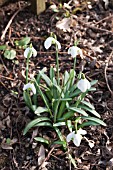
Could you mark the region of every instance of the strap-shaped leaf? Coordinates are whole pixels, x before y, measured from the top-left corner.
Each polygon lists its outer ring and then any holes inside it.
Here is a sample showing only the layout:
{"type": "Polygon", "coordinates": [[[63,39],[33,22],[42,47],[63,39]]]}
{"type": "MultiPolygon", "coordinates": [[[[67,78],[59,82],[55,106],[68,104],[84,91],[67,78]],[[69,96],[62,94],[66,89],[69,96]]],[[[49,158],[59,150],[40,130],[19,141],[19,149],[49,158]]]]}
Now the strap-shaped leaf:
{"type": "Polygon", "coordinates": [[[34,139],[39,142],[49,144],[49,141],[48,140],[41,137],[35,137],[34,139]]]}
{"type": "Polygon", "coordinates": [[[62,117],[57,119],[59,121],[63,121],[73,117],[75,112],[74,111],[70,111],[64,114],[63,115],[62,117]]]}
{"type": "Polygon", "coordinates": [[[44,79],[45,81],[49,87],[52,85],[52,82],[48,76],[40,71],[39,72],[39,73],[42,77],[43,81],[44,79]]]}
{"type": "Polygon", "coordinates": [[[29,130],[30,129],[40,122],[45,121],[50,121],[50,119],[46,117],[40,117],[34,120],[29,123],[28,124],[25,128],[23,132],[23,135],[25,135],[29,130]]]}
{"type": "Polygon", "coordinates": [[[93,121],[101,125],[106,126],[106,123],[105,123],[101,120],[97,118],[88,116],[89,117],[84,116],[80,117],[87,120],[89,120],[93,121]]]}
{"type": "Polygon", "coordinates": [[[53,83],[53,78],[55,78],[55,72],[53,68],[54,67],[50,67],[50,78],[53,83]]]}
{"type": "Polygon", "coordinates": [[[74,92],[70,93],[69,97],[72,97],[73,98],[79,95],[80,93],[81,95],[81,91],[78,89],[77,88],[74,92]]]}
{"type": "Polygon", "coordinates": [[[37,107],[37,109],[35,110],[35,114],[40,115],[40,113],[47,112],[49,112],[47,108],[46,107],[42,107],[41,106],[37,107]]]}
{"type": "Polygon", "coordinates": [[[45,127],[43,126],[53,127],[51,123],[49,122],[40,122],[36,124],[35,127],[39,127],[42,126],[45,127]]]}
{"type": "Polygon", "coordinates": [[[93,105],[92,104],[88,102],[83,100],[83,101],[80,102],[92,109],[95,109],[93,105]]]}
{"type": "Polygon", "coordinates": [[[80,104],[78,107],[90,112],[91,113],[95,116],[99,118],[100,118],[99,112],[98,114],[96,111],[97,110],[91,109],[88,107],[80,104]]]}
{"type": "Polygon", "coordinates": [[[91,86],[95,85],[96,83],[97,85],[98,80],[94,80],[90,82],[91,86]]]}
{"type": "Polygon", "coordinates": [[[64,122],[59,122],[54,124],[53,123],[53,127],[64,126],[67,124],[64,122]]]}
{"type": "Polygon", "coordinates": [[[54,127],[54,128],[58,135],[60,140],[65,143],[63,143],[63,147],[66,151],[66,143],[62,134],[60,130],[56,127],[54,127]]]}
{"type": "Polygon", "coordinates": [[[30,109],[34,111],[33,105],[31,99],[30,94],[26,91],[24,91],[23,94],[24,99],[26,104],[30,109]]]}
{"type": "Polygon", "coordinates": [[[100,124],[93,121],[86,121],[88,122],[84,122],[78,126],[78,130],[80,128],[82,128],[86,126],[95,126],[100,124]]]}
{"type": "Polygon", "coordinates": [[[68,110],[70,110],[81,114],[85,116],[88,116],[88,114],[83,110],[79,108],[75,107],[68,107],[68,110]]]}

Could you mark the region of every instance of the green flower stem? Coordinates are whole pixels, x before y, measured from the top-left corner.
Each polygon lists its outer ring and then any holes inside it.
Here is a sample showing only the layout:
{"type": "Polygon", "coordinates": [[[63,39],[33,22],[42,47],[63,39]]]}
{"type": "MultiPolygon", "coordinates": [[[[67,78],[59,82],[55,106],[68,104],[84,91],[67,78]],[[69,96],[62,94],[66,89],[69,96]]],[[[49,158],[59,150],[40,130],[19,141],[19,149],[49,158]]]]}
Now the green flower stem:
{"type": "Polygon", "coordinates": [[[76,101],[75,106],[78,107],[78,106],[82,100],[86,95],[87,93],[87,91],[85,92],[80,95],[78,100],[76,101]]]}
{"type": "Polygon", "coordinates": [[[56,43],[56,61],[57,67],[56,65],[57,69],[56,67],[57,71],[57,73],[58,85],[60,84],[59,69],[59,65],[58,54],[58,47],[56,43]]]}
{"type": "Polygon", "coordinates": [[[30,50],[27,57],[26,64],[26,85],[28,82],[28,77],[29,65],[29,60],[32,53],[32,50],[30,50]]]}

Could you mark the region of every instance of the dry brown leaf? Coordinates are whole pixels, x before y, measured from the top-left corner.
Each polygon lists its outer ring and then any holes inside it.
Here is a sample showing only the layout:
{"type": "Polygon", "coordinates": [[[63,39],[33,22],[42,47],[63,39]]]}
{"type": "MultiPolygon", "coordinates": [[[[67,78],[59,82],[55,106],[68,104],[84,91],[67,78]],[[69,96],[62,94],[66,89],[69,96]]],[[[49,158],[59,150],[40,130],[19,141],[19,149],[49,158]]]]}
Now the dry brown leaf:
{"type": "Polygon", "coordinates": [[[45,149],[43,145],[41,145],[38,153],[38,164],[39,166],[42,165],[43,162],[45,158],[45,149]]]}
{"type": "Polygon", "coordinates": [[[63,18],[62,20],[57,22],[56,25],[56,27],[64,31],[65,32],[70,32],[71,22],[72,19],[70,18],[63,18]]]}

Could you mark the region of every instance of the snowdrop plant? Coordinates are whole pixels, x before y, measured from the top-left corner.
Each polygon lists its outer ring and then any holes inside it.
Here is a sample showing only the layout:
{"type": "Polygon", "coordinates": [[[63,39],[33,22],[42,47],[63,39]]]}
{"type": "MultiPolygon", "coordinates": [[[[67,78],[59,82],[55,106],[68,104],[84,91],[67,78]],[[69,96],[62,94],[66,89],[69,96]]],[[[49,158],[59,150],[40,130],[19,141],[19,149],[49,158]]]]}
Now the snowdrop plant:
{"type": "MultiPolygon", "coordinates": [[[[29,123],[25,128],[23,134],[25,135],[31,128],[36,127],[47,126],[54,129],[58,136],[58,140],[53,143],[62,144],[64,149],[67,149],[68,143],[72,140],[77,147],[80,146],[82,135],[86,135],[86,131],[82,129],[86,126],[97,125],[101,125],[106,126],[106,124],[100,119],[100,115],[96,111],[93,105],[88,101],[84,99],[87,97],[88,92],[96,90],[93,86],[98,82],[96,81],[89,82],[86,78],[84,74],[80,73],[81,76],[76,75],[75,68],[75,62],[77,55],[82,55],[82,50],[76,46],[70,47],[68,52],[74,59],[74,68],[68,72],[67,70],[62,74],[59,75],[59,66],[58,53],[61,48],[61,44],[54,37],[50,37],[45,40],[44,45],[46,49],[50,48],[52,44],[56,46],[56,63],[57,71],[52,67],[50,67],[49,74],[46,74],[45,69],[40,70],[36,77],[31,80],[28,79],[29,60],[32,55],[36,55],[36,51],[31,47],[27,48],[24,53],[25,59],[27,56],[26,69],[26,83],[23,88],[24,98],[26,105],[33,111],[36,116],[36,118],[29,123]],[[69,129],[70,133],[65,137],[61,132],[62,125],[69,129]],[[39,106],[39,100],[42,100],[43,106],[39,106]],[[32,90],[32,94],[29,92],[32,90]],[[83,121],[77,121],[81,119],[83,121]],[[80,79],[77,78],[80,77],[80,79]]],[[[37,141],[44,142],[51,145],[52,140],[50,141],[39,136],[34,138],[37,141]]],[[[73,162],[71,155],[70,158],[73,162]]]]}

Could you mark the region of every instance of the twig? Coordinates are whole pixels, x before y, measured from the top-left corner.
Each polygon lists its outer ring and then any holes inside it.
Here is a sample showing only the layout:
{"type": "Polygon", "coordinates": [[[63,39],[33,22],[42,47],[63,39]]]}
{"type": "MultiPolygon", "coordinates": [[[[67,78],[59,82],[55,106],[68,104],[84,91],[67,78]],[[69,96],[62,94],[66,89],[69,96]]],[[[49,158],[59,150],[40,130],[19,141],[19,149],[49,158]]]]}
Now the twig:
{"type": "Polygon", "coordinates": [[[4,68],[9,75],[9,71],[5,65],[3,59],[2,61],[2,57],[0,55],[0,59],[2,63],[4,68]]]}
{"type": "Polygon", "coordinates": [[[95,25],[97,25],[106,20],[113,18],[113,15],[111,15],[109,16],[104,18],[94,24],[95,25]]]}
{"type": "Polygon", "coordinates": [[[9,28],[12,22],[15,17],[22,9],[26,7],[25,5],[23,8],[17,10],[13,15],[9,21],[4,31],[3,32],[2,37],[1,35],[1,40],[3,40],[7,31],[9,28]]]}
{"type": "Polygon", "coordinates": [[[113,54],[113,49],[109,56],[108,60],[105,66],[104,73],[107,86],[107,87],[113,97],[113,92],[110,87],[108,81],[107,74],[107,70],[108,64],[110,60],[111,59],[113,54]]]}
{"type": "Polygon", "coordinates": [[[16,79],[13,79],[9,77],[4,76],[0,74],[0,78],[5,78],[5,79],[14,81],[16,79]]]}

